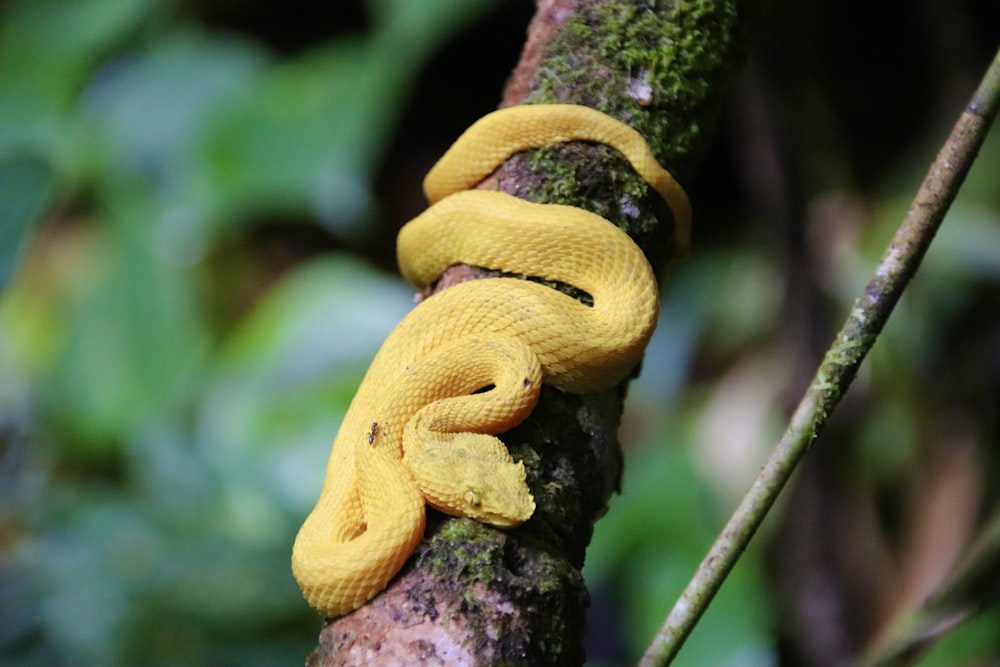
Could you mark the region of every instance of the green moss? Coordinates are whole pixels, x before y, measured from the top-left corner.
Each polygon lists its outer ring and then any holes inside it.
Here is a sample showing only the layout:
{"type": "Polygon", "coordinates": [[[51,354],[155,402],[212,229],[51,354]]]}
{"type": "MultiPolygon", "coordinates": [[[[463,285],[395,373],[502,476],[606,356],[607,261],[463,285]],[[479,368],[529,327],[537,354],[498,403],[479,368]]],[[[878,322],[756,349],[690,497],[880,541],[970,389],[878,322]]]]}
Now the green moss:
{"type": "Polygon", "coordinates": [[[527,103],[574,102],[598,108],[636,127],[646,136],[659,159],[682,179],[689,174],[691,163],[703,153],[709,136],[703,125],[715,122],[724,84],[733,70],[732,63],[741,61],[749,43],[747,13],[756,13],[755,2],[696,0],[652,2],[643,10],[630,3],[583,0],[579,10],[550,42],[527,103]]]}
{"type": "MultiPolygon", "coordinates": [[[[732,63],[741,61],[748,42],[744,15],[757,0],[718,2],[703,0],[684,2],[657,1],[639,9],[634,3],[582,0],[572,18],[549,40],[543,60],[531,84],[526,103],[577,103],[602,110],[637,129],[646,138],[658,160],[684,185],[707,146],[722,100],[723,85],[733,69],[732,63]]],[[[545,147],[528,153],[526,171],[518,179],[518,195],[532,200],[578,206],[605,217],[627,232],[646,252],[654,266],[663,266],[671,228],[661,229],[670,219],[666,207],[618,153],[608,148],[572,144],[545,147]]]]}
{"type": "Polygon", "coordinates": [[[434,548],[434,543],[425,551],[422,564],[430,574],[447,579],[454,577],[458,571],[466,581],[489,581],[494,577],[498,558],[498,551],[502,549],[502,542],[498,542],[497,533],[470,519],[459,519],[444,522],[439,531],[435,534],[434,541],[440,541],[443,548],[434,548]]]}

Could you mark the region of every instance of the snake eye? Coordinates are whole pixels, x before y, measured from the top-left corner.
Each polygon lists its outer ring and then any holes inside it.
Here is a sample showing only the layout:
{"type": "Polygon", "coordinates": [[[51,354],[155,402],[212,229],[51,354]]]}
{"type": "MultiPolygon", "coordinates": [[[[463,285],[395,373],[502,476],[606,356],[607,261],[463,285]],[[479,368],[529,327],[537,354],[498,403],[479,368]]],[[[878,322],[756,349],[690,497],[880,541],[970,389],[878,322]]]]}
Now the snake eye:
{"type": "Polygon", "coordinates": [[[481,504],[481,499],[480,495],[473,490],[466,490],[465,496],[465,500],[468,505],[478,508],[481,504]]]}

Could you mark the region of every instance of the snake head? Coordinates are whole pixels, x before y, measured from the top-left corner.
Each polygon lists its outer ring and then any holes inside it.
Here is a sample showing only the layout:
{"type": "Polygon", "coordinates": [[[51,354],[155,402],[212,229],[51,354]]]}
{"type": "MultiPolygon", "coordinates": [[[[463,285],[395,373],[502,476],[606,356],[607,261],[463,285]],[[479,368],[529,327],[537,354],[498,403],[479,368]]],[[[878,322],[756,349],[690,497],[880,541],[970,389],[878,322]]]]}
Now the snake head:
{"type": "Polygon", "coordinates": [[[429,443],[416,439],[404,448],[404,463],[412,475],[428,505],[446,514],[467,517],[499,527],[515,527],[531,517],[535,509],[535,503],[526,482],[526,471],[522,462],[514,462],[503,443],[494,436],[468,432],[448,433],[429,443]]]}
{"type": "MultiPolygon", "coordinates": [[[[512,480],[500,480],[492,479],[484,483],[466,483],[462,506],[460,510],[461,515],[502,528],[515,527],[527,520],[534,512],[535,502],[524,481],[523,464],[516,464],[521,470],[519,476],[511,476],[512,480]]],[[[501,474],[501,478],[506,476],[501,474]]]]}
{"type": "Polygon", "coordinates": [[[509,462],[501,463],[493,462],[488,470],[469,468],[463,471],[452,469],[452,475],[447,485],[420,485],[428,504],[440,511],[453,516],[462,516],[503,528],[518,526],[532,516],[535,508],[535,502],[526,484],[524,464],[509,462]]]}

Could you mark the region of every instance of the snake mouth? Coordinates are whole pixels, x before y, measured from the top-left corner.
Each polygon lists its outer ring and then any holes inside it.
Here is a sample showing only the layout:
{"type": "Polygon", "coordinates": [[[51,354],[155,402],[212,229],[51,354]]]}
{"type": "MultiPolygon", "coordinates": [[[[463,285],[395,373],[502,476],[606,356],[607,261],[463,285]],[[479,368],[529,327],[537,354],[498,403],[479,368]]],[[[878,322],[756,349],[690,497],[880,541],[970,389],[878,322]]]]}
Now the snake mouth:
{"type": "Polygon", "coordinates": [[[485,492],[480,487],[468,486],[464,496],[464,502],[463,515],[499,528],[512,528],[520,525],[530,518],[534,511],[535,507],[534,499],[526,487],[514,488],[508,488],[499,493],[495,489],[485,492]]]}
{"type": "Polygon", "coordinates": [[[508,517],[496,516],[482,518],[482,522],[487,523],[498,528],[513,528],[521,525],[524,521],[511,521],[508,517]]]}

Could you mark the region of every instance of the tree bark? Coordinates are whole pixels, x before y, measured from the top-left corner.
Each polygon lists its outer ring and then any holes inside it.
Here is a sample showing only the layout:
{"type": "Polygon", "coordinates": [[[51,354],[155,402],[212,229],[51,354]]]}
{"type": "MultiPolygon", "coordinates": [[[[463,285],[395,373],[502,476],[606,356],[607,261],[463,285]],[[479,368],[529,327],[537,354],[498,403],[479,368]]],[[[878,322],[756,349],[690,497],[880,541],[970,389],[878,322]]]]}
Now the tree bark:
{"type": "MultiPolygon", "coordinates": [[[[568,395],[545,386],[539,405],[527,421],[502,436],[515,460],[524,460],[537,508],[533,517],[519,529],[503,531],[466,519],[445,517],[429,509],[426,537],[388,589],[354,613],[327,623],[307,664],[312,667],[373,664],[530,665],[577,665],[583,663],[584,617],[589,598],[580,572],[593,527],[619,483],[623,459],[616,435],[626,384],[610,392],[583,396],[568,395]]],[[[509,81],[501,107],[523,103],[574,103],[595,107],[635,127],[646,137],[659,160],[685,186],[707,150],[710,130],[718,114],[725,84],[742,64],[757,13],[757,0],[540,0],[521,59],[509,81]]],[[[509,160],[487,185],[533,201],[575,205],[600,214],[627,230],[658,268],[673,252],[671,214],[621,156],[607,147],[576,143],[526,151],[509,160]]],[[[449,284],[479,276],[466,267],[453,269],[449,284]]]]}

